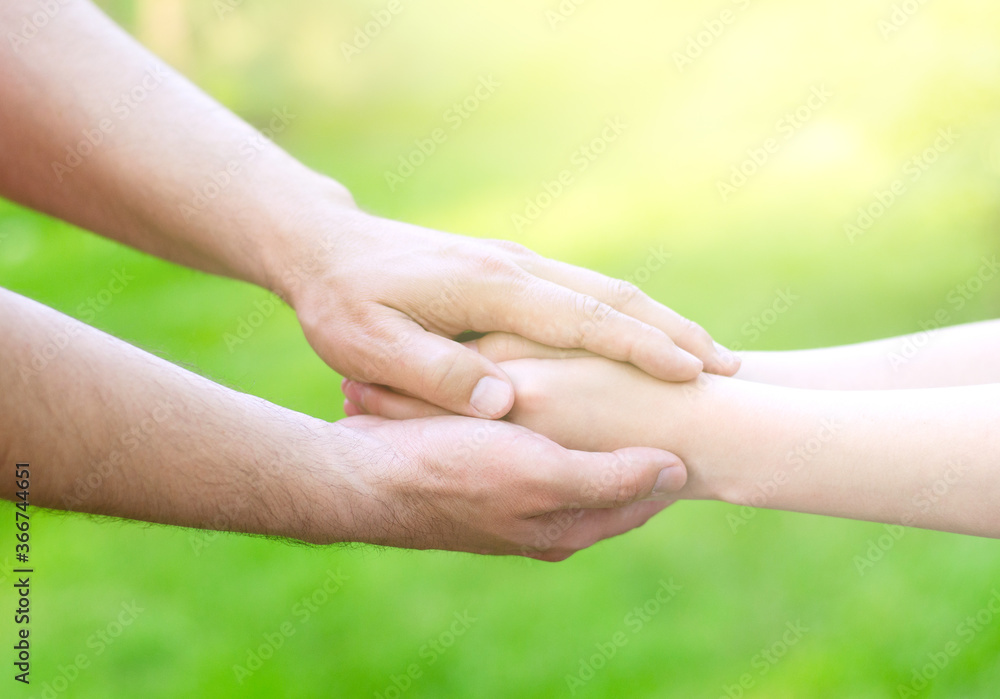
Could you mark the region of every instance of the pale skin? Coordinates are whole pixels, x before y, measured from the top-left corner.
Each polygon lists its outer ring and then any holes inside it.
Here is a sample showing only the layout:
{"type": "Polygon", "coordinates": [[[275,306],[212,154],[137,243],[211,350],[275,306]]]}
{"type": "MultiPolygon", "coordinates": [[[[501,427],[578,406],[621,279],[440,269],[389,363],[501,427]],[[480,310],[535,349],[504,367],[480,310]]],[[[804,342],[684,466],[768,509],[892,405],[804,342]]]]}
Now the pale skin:
{"type": "MultiPolygon", "coordinates": [[[[391,545],[533,555],[554,560],[641,522],[664,503],[632,504],[675,489],[683,478],[676,456],[652,449],[582,456],[506,423],[495,423],[484,439],[482,418],[502,418],[514,402],[511,378],[497,363],[453,340],[466,331],[505,331],[552,346],[580,348],[634,365],[664,380],[687,381],[705,371],[732,375],[740,360],[716,344],[702,328],[621,281],[538,256],[513,242],[479,240],[380,218],[359,210],[343,185],[304,166],[137,44],[89,1],[69,0],[27,39],[22,27],[40,8],[34,0],[7,0],[0,10],[0,195],[179,264],[257,284],[278,294],[295,309],[308,343],[343,376],[391,387],[470,419],[447,418],[402,424],[363,418],[332,427],[212,384],[83,328],[48,370],[31,377],[31,391],[0,401],[0,423],[17,426],[0,433],[0,455],[48,465],[31,490],[36,503],[169,523],[281,534],[311,541],[367,541],[391,545]],[[183,407],[120,464],[121,478],[110,479],[80,505],[67,500],[75,480],[90,475],[90,460],[112,452],[133,414],[150,414],[162,393],[183,407]],[[219,502],[249,488],[246,497],[259,506],[236,520],[216,524],[219,502]],[[560,536],[535,545],[552,515],[586,509],[560,536]],[[302,460],[260,479],[259,469],[302,441],[302,460]],[[295,522],[282,521],[279,504],[301,496],[308,505],[295,522]],[[195,463],[212,466],[192,488],[195,463]],[[475,443],[474,455],[446,447],[475,443]],[[135,368],[133,375],[117,371],[118,362],[135,368]],[[214,182],[214,196],[197,198],[214,182]],[[316,464],[315,439],[324,447],[316,464]]],[[[5,291],[0,348],[6,379],[15,378],[67,320],[5,291]]],[[[3,479],[2,495],[12,497],[11,483],[3,479]]]]}
{"type": "MultiPolygon", "coordinates": [[[[687,384],[663,383],[623,364],[595,357],[575,356],[508,337],[482,338],[477,348],[498,360],[514,381],[518,396],[509,418],[575,449],[606,449],[638,444],[674,450],[686,463],[690,477],[680,496],[994,537],[1000,537],[1000,352],[1000,320],[939,330],[935,333],[818,350],[748,353],[736,378],[705,376],[687,384]]],[[[435,413],[437,409],[376,387],[347,383],[350,412],[371,412],[399,418],[435,413]]]]}

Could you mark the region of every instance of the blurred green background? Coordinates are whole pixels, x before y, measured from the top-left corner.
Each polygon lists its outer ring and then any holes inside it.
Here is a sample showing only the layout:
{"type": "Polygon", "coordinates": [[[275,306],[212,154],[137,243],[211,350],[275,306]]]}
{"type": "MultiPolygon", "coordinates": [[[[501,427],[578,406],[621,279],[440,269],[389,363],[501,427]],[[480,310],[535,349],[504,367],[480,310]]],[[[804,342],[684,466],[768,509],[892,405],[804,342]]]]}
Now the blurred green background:
{"type": "MultiPolygon", "coordinates": [[[[345,182],[363,207],[387,216],[470,235],[517,240],[546,255],[637,281],[651,295],[704,325],[722,342],[747,349],[784,349],[850,342],[916,331],[942,307],[956,323],[1000,316],[1000,279],[989,283],[960,309],[946,299],[997,251],[1000,195],[1000,9],[989,0],[798,2],[563,1],[502,3],[400,0],[390,23],[347,61],[343,47],[385,2],[125,0],[103,4],[134,35],[247,120],[263,128],[275,107],[297,116],[277,140],[301,160],[345,182]],[[438,126],[449,138],[393,190],[385,176],[438,126]],[[611,118],[626,125],[623,133],[582,170],[580,154],[611,118]],[[452,109],[490,75],[500,86],[455,128],[452,109]],[[759,333],[750,330],[776,300],[779,289],[800,299],[759,333]],[[756,172],[724,200],[719,189],[739,167],[756,172]],[[877,196],[901,179],[906,191],[878,216],[877,196]],[[549,202],[540,194],[566,168],[573,182],[549,202]],[[860,235],[848,235],[862,207],[876,214],[860,235]],[[661,269],[644,268],[651,249],[671,257],[661,269]],[[952,129],[957,141],[934,149],[939,129],[952,129]],[[539,213],[525,225],[512,216],[539,213]]],[[[996,696],[1000,681],[1000,617],[966,639],[958,625],[981,610],[1000,583],[1000,551],[993,541],[912,530],[890,543],[883,526],[762,510],[733,532],[733,508],[713,503],[680,503],[640,530],[556,564],[358,547],[311,548],[258,539],[51,513],[36,515],[35,682],[17,697],[422,697],[426,696],[599,697],[996,696]],[[874,545],[888,550],[861,575],[856,562],[874,545]],[[957,639],[962,652],[939,669],[941,649],[957,639]],[[123,604],[143,609],[127,627],[117,627],[123,604]],[[249,677],[238,677],[233,665],[256,668],[250,652],[268,656],[249,677]],[[663,604],[654,595],[670,580],[682,588],[663,604]],[[344,577],[335,593],[319,593],[331,573],[344,577]],[[89,665],[76,673],[70,667],[81,654],[89,665]]],[[[286,308],[230,352],[223,340],[265,295],[260,289],[184,270],[3,202],[0,206],[1,284],[76,317],[122,267],[136,279],[98,313],[93,325],[229,385],[328,420],[341,418],[339,379],[314,356],[286,308]]]]}

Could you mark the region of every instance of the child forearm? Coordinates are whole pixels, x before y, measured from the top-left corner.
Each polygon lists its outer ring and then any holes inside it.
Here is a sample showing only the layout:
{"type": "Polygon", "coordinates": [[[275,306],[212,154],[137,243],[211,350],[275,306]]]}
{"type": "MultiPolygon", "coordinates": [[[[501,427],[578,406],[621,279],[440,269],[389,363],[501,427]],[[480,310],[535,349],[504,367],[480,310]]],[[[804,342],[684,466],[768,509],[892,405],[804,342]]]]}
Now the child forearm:
{"type": "Polygon", "coordinates": [[[820,391],[784,388],[708,375],[687,385],[658,382],[629,367],[597,358],[562,360],[520,360],[503,364],[514,380],[519,395],[511,418],[566,445],[589,450],[639,445],[670,449],[684,460],[690,477],[681,497],[717,499],[732,503],[907,525],[988,536],[1000,536],[1000,428],[1000,385],[903,391],[820,391]]]}
{"type": "Polygon", "coordinates": [[[928,324],[928,330],[914,334],[852,345],[806,350],[774,352],[747,352],[743,354],[743,365],[736,378],[793,387],[838,390],[869,390],[942,387],[1000,382],[1000,321],[995,320],[936,329],[928,324]]]}
{"type": "Polygon", "coordinates": [[[695,489],[727,502],[989,536],[1000,536],[1000,470],[1000,385],[907,391],[827,392],[765,387],[708,379],[706,390],[694,400],[689,429],[680,437],[685,447],[675,450],[687,462],[695,489]]]}

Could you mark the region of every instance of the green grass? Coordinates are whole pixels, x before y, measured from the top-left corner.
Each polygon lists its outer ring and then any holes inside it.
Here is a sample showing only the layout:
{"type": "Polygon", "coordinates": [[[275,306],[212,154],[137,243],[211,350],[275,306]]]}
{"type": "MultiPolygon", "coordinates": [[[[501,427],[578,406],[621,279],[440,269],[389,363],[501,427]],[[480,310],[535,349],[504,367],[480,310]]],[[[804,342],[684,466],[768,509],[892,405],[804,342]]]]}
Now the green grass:
{"type": "MultiPolygon", "coordinates": [[[[689,69],[678,73],[672,55],[725,7],[675,2],[585,3],[553,31],[544,16],[553,3],[410,3],[359,57],[346,64],[339,46],[380,2],[244,3],[220,20],[210,4],[178,0],[180,33],[170,33],[150,2],[109,3],[129,29],[249,121],[262,125],[272,108],[286,106],[298,117],[278,140],[296,156],[346,183],[365,207],[381,214],[471,235],[515,239],[547,255],[619,276],[633,276],[660,245],[672,260],[641,284],[656,298],[703,323],[720,341],[758,350],[818,346],[914,331],[943,307],[956,323],[1000,316],[1000,278],[957,311],[945,299],[997,250],[1000,172],[1000,10],[985,0],[925,4],[897,33],[883,39],[877,23],[892,14],[892,2],[751,3],[689,69]],[[502,85],[411,178],[390,193],[383,173],[442,121],[445,110],[491,73],[502,85]],[[519,232],[511,221],[601,128],[605,118],[618,116],[629,129],[531,225],[519,232]],[[819,84],[833,95],[726,204],[716,187],[819,84]],[[850,244],[843,228],[948,126],[961,136],[862,237],[850,244]],[[743,327],[770,306],[780,288],[800,299],[756,340],[743,327]]],[[[861,576],[855,562],[886,530],[878,525],[761,511],[735,533],[726,519],[735,509],[711,503],[681,503],[637,531],[558,564],[354,547],[310,548],[266,540],[53,513],[37,513],[33,685],[15,696],[39,696],[81,653],[89,664],[59,697],[375,697],[415,663],[419,675],[403,696],[570,696],[567,678],[620,632],[627,640],[575,696],[721,697],[747,673],[750,697],[890,697],[952,639],[962,648],[919,697],[994,696],[1000,681],[1000,618],[965,642],[955,629],[1000,587],[1000,551],[992,541],[912,530],[861,576]],[[232,668],[286,623],[292,631],[259,670],[239,685],[232,668]],[[628,616],[670,578],[683,589],[638,628],[628,616]],[[347,576],[342,587],[306,618],[296,604],[319,589],[330,571],[347,576]],[[759,653],[780,641],[789,621],[809,629],[776,664],[761,664],[759,653]],[[144,611],[109,645],[95,640],[133,600],[144,611]],[[442,654],[428,644],[446,641],[456,613],[476,619],[442,654]]],[[[222,340],[264,295],[256,288],[183,270],[7,204],[0,204],[0,284],[73,315],[123,267],[136,279],[96,317],[93,325],[210,377],[288,407],[332,420],[341,417],[338,378],[310,351],[287,308],[277,313],[232,353],[222,340]]]]}

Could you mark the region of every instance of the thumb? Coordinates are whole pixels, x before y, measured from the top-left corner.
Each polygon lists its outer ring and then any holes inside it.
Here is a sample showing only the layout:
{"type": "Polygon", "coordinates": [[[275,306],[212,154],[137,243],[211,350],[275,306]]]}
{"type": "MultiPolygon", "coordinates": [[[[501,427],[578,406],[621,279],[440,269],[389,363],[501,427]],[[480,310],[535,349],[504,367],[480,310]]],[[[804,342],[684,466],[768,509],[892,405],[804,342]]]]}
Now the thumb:
{"type": "Polygon", "coordinates": [[[573,451],[568,452],[570,457],[561,463],[562,473],[558,480],[561,485],[560,494],[565,502],[577,507],[590,508],[619,508],[641,500],[677,498],[676,493],[685,485],[687,474],[684,464],[676,455],[662,450],[642,447],[629,447],[610,453],[596,453],[573,451]]]}
{"type": "Polygon", "coordinates": [[[360,377],[365,381],[386,385],[455,413],[472,417],[495,419],[505,416],[514,404],[514,390],[509,378],[497,365],[482,355],[459,343],[427,331],[407,318],[391,324],[394,352],[376,362],[363,362],[368,366],[375,366],[378,375],[360,377]]]}

